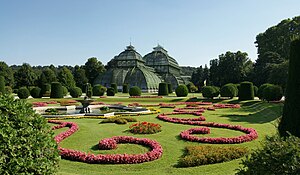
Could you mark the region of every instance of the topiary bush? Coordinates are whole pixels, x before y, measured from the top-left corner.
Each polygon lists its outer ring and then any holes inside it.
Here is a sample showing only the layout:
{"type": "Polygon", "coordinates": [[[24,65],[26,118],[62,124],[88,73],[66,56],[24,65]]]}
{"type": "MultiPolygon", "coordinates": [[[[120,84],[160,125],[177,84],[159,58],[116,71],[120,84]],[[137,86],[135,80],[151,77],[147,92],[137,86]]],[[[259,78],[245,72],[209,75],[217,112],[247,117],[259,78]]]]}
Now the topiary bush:
{"type": "Polygon", "coordinates": [[[82,91],[81,88],[77,87],[72,87],[70,90],[70,94],[73,98],[77,98],[81,96],[82,95],[82,91]]]}
{"type": "Polygon", "coordinates": [[[213,99],[213,97],[217,97],[219,95],[219,91],[220,92],[218,87],[212,86],[204,86],[202,89],[202,95],[203,97],[213,99]]]}
{"type": "Polygon", "coordinates": [[[124,93],[128,93],[129,91],[129,85],[127,84],[123,84],[122,92],[124,93]]]}
{"type": "Polygon", "coordinates": [[[62,83],[56,82],[52,82],[51,85],[51,89],[50,98],[63,98],[63,88],[61,84],[62,83]]]}
{"type": "Polygon", "coordinates": [[[62,85],[63,91],[63,96],[66,96],[68,94],[68,90],[67,87],[63,86],[62,85]]]}
{"type": "Polygon", "coordinates": [[[189,91],[188,90],[187,86],[183,84],[182,84],[178,86],[175,91],[177,97],[186,97],[187,96],[189,91]]]}
{"type": "Polygon", "coordinates": [[[103,86],[98,84],[99,85],[95,85],[92,90],[94,96],[103,96],[105,93],[107,89],[103,86]]]}
{"type": "Polygon", "coordinates": [[[30,95],[30,94],[29,90],[25,87],[22,87],[18,89],[18,97],[21,99],[27,99],[30,95]]]}
{"type": "Polygon", "coordinates": [[[116,85],[116,83],[112,83],[111,86],[113,89],[114,87],[114,92],[117,93],[118,93],[117,83],[116,85]]]}
{"type": "Polygon", "coordinates": [[[49,97],[50,95],[51,89],[51,85],[47,83],[45,84],[43,84],[41,88],[40,96],[43,97],[49,97]]]}
{"type": "Polygon", "coordinates": [[[0,174],[47,174],[54,174],[57,170],[60,157],[58,153],[57,145],[53,138],[54,136],[45,118],[35,112],[30,104],[23,100],[14,99],[12,96],[4,95],[0,97],[0,102],[1,106],[0,111],[0,131],[1,135],[0,140],[0,174]]]}
{"type": "Polygon", "coordinates": [[[277,101],[281,100],[281,99],[283,95],[283,91],[281,87],[277,85],[271,85],[267,86],[265,89],[264,87],[263,94],[263,98],[268,101],[277,101]]]}
{"type": "Polygon", "coordinates": [[[4,94],[5,92],[5,78],[2,76],[0,76],[0,94],[4,94]]]}
{"type": "Polygon", "coordinates": [[[130,96],[141,96],[141,89],[139,87],[135,86],[134,86],[130,88],[129,93],[130,96]]]}
{"type": "Polygon", "coordinates": [[[221,89],[220,91],[221,97],[228,97],[232,98],[237,96],[238,91],[235,85],[231,83],[224,85],[221,89]]]}
{"type": "Polygon", "coordinates": [[[114,96],[115,94],[115,89],[112,87],[108,88],[107,89],[107,96],[114,96]]]}
{"type": "Polygon", "coordinates": [[[257,95],[257,97],[262,100],[264,100],[263,95],[264,97],[264,89],[269,86],[272,86],[272,84],[267,83],[262,85],[258,88],[257,95]]]}
{"type": "Polygon", "coordinates": [[[254,98],[254,94],[253,83],[251,82],[243,82],[240,84],[239,99],[240,101],[249,100],[253,100],[254,98]]]}
{"type": "Polygon", "coordinates": [[[277,133],[277,135],[270,137],[266,137],[266,140],[262,143],[262,147],[254,150],[251,154],[247,156],[245,160],[242,160],[241,166],[238,170],[237,175],[262,174],[278,175],[289,174],[300,174],[300,139],[294,136],[290,136],[286,138],[280,137],[277,133]]]}
{"type": "Polygon", "coordinates": [[[169,94],[168,89],[168,84],[164,82],[160,83],[159,84],[158,95],[161,96],[167,96],[169,94]]]}
{"type": "Polygon", "coordinates": [[[173,93],[173,88],[171,83],[166,84],[168,85],[168,90],[169,94],[173,93]]]}
{"type": "Polygon", "coordinates": [[[30,94],[33,98],[39,98],[40,96],[41,88],[37,87],[35,87],[31,89],[30,94]]]}

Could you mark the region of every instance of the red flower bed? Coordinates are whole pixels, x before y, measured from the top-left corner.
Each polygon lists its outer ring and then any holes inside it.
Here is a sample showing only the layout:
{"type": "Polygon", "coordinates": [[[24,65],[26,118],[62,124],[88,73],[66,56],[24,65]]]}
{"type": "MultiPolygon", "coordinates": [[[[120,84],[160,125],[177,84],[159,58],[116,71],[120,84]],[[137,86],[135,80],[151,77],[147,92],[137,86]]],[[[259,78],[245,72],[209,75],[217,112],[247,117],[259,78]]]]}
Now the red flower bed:
{"type": "Polygon", "coordinates": [[[57,101],[48,101],[45,103],[50,104],[57,104],[57,101]]]}
{"type": "Polygon", "coordinates": [[[45,102],[32,102],[33,107],[43,107],[49,105],[45,102]]]}
{"type": "MultiPolygon", "coordinates": [[[[65,159],[83,162],[88,163],[99,163],[122,164],[128,164],[141,163],[151,161],[158,159],[162,156],[163,150],[160,144],[156,141],[145,138],[137,138],[129,136],[115,136],[117,137],[108,138],[104,139],[99,142],[99,148],[104,149],[113,149],[117,148],[117,144],[122,143],[130,143],[143,145],[152,148],[149,152],[142,154],[134,154],[130,155],[126,154],[98,154],[100,155],[89,154],[80,151],[63,148],[59,146],[58,150],[59,149],[61,157],[65,159]]],[[[59,144],[63,140],[68,137],[79,129],[76,123],[70,122],[66,122],[53,120],[49,120],[48,123],[55,123],[60,125],[52,126],[52,130],[57,129],[64,127],[69,127],[70,129],[55,136],[55,141],[59,144]]]]}

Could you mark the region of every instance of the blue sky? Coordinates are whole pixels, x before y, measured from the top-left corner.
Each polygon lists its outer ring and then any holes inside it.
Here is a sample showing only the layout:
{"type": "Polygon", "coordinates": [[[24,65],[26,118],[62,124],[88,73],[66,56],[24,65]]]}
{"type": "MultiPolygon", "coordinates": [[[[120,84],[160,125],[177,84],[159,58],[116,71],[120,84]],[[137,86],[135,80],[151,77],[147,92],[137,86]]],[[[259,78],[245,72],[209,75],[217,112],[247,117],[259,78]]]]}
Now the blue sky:
{"type": "Polygon", "coordinates": [[[0,59],[10,65],[15,64],[19,65],[25,62],[34,65],[83,65],[89,57],[96,57],[104,64],[117,55],[131,42],[138,52],[142,55],[149,53],[158,43],[164,47],[172,57],[176,59],[180,65],[191,66],[198,66],[208,64],[210,60],[227,51],[240,51],[247,52],[253,61],[257,59],[257,50],[254,43],[257,34],[263,32],[269,27],[275,25],[284,19],[300,15],[300,0],[294,0],[173,0],[47,0],[0,0],[0,59]]]}

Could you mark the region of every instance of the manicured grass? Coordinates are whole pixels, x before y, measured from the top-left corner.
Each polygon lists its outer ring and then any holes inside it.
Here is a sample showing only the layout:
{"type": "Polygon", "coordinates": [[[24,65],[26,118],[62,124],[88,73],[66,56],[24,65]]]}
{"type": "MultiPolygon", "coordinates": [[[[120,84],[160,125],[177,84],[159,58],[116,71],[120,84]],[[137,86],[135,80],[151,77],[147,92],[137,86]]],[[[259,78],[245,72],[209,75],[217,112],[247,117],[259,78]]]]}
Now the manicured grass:
{"type": "MultiPolygon", "coordinates": [[[[79,150],[95,154],[111,154],[120,153],[133,154],[146,152],[148,148],[142,146],[130,144],[121,144],[117,150],[98,150],[97,147],[99,140],[115,136],[130,136],[153,139],[159,142],[162,146],[164,150],[162,158],[154,161],[140,164],[110,165],[112,164],[89,164],[64,160],[60,161],[59,174],[87,174],[91,175],[95,174],[142,174],[146,175],[161,174],[234,174],[242,159],[233,160],[229,162],[186,168],[179,168],[176,166],[179,159],[184,153],[185,147],[189,145],[209,145],[198,143],[185,141],[179,138],[179,132],[198,126],[184,125],[165,122],[157,119],[156,115],[145,115],[133,117],[140,121],[144,121],[161,124],[163,130],[158,133],[149,135],[137,134],[133,134],[127,131],[132,122],[125,125],[118,125],[113,123],[99,124],[102,119],[71,119],[66,121],[76,122],[79,126],[79,131],[75,133],[61,143],[62,147],[79,150]]],[[[276,120],[281,114],[282,108],[282,104],[273,104],[254,100],[239,103],[243,106],[239,109],[218,109],[215,111],[205,111],[203,114],[208,122],[226,123],[234,125],[241,125],[244,127],[250,127],[256,129],[259,135],[258,139],[253,141],[240,144],[235,144],[231,146],[242,146],[250,149],[255,149],[260,146],[259,141],[263,139],[265,135],[270,135],[276,133],[276,120]]],[[[107,103],[113,103],[122,102],[126,104],[134,102],[138,102],[144,104],[153,104],[163,102],[172,103],[178,101],[186,101],[188,98],[167,97],[160,99],[133,99],[117,96],[117,97],[98,99],[97,100],[107,103]]],[[[231,137],[245,134],[238,131],[234,131],[226,129],[211,128],[211,134],[204,137],[231,137]]],[[[232,100],[214,100],[219,102],[236,103],[240,101],[232,100]]],[[[161,112],[170,112],[174,109],[162,108],[161,112]]],[[[56,134],[67,129],[63,128],[55,131],[56,134]]],[[[190,115],[191,119],[197,116],[190,115]]],[[[229,146],[219,144],[217,146],[229,146]]]]}

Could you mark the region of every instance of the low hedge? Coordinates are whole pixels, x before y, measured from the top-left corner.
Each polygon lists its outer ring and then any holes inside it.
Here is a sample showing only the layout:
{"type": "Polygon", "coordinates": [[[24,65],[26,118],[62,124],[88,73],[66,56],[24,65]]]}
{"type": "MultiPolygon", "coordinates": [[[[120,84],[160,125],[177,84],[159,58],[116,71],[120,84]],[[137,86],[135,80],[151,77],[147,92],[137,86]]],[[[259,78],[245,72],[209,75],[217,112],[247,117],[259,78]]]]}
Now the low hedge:
{"type": "Polygon", "coordinates": [[[94,86],[92,90],[94,96],[103,96],[105,93],[107,89],[103,86],[99,84],[98,84],[94,86]]]}
{"type": "Polygon", "coordinates": [[[72,87],[70,90],[70,94],[73,98],[77,98],[81,96],[82,95],[82,91],[81,88],[77,87],[72,87]]]}
{"type": "Polygon", "coordinates": [[[141,96],[141,90],[138,86],[134,86],[130,88],[129,93],[130,96],[141,96]]]}
{"type": "Polygon", "coordinates": [[[175,92],[178,98],[179,97],[186,97],[187,96],[189,91],[186,85],[182,84],[180,85],[176,88],[175,92]]]}
{"type": "Polygon", "coordinates": [[[238,90],[236,86],[234,84],[230,83],[225,85],[221,88],[220,93],[221,97],[228,97],[232,98],[237,96],[238,92],[238,90]]]}
{"type": "Polygon", "coordinates": [[[251,82],[242,82],[240,85],[239,96],[239,100],[243,101],[248,100],[253,100],[254,98],[254,94],[253,83],[251,82]]]}
{"type": "Polygon", "coordinates": [[[220,92],[220,89],[218,87],[214,86],[204,86],[202,89],[202,96],[206,98],[210,98],[212,99],[214,97],[218,97],[220,92]]]}

